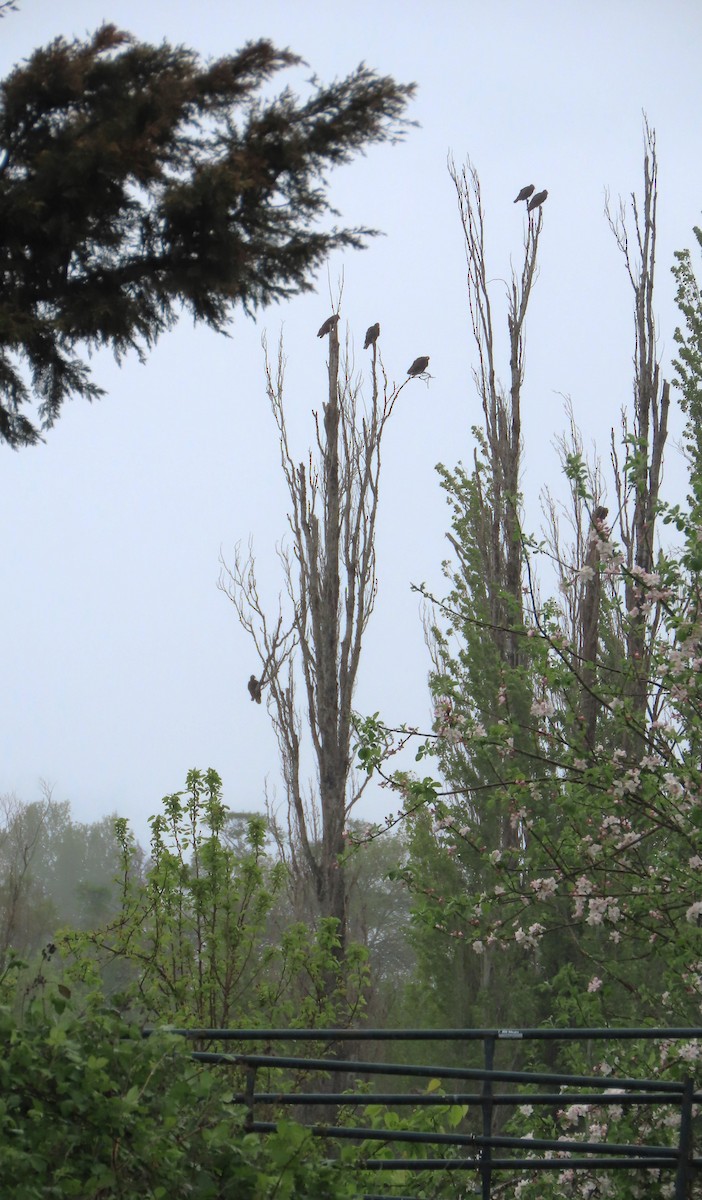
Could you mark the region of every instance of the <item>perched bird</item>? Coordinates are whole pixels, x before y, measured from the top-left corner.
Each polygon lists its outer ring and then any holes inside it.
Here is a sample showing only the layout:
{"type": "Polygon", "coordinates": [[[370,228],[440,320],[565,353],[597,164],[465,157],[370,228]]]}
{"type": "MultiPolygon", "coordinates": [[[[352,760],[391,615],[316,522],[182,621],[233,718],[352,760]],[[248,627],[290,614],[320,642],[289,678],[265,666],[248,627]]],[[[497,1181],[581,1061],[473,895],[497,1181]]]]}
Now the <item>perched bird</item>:
{"type": "Polygon", "coordinates": [[[366,332],[364,344],[364,349],[368,348],[376,342],[380,332],[380,324],[377,322],[368,328],[366,332]]]}
{"type": "Polygon", "coordinates": [[[407,373],[411,377],[416,377],[421,375],[426,372],[429,362],[429,356],[420,356],[414,360],[407,373]]]}
{"type": "Polygon", "coordinates": [[[534,191],[534,184],[528,185],[522,188],[519,193],[514,202],[515,203],[519,202],[523,200],[528,201],[530,197],[534,191]]]}
{"type": "Polygon", "coordinates": [[[527,209],[529,212],[541,206],[546,199],[548,194],[547,190],[544,190],[537,193],[533,197],[528,204],[527,209]]]}
{"type": "Polygon", "coordinates": [[[261,691],[262,681],[252,674],[247,685],[252,702],[254,701],[259,704],[262,702],[262,698],[261,691]]]}
{"type": "Polygon", "coordinates": [[[331,332],[331,330],[335,327],[339,320],[339,314],[332,314],[323,324],[319,330],[317,336],[322,338],[331,332]]]}
{"type": "Polygon", "coordinates": [[[593,520],[599,522],[603,522],[607,516],[609,511],[607,507],[601,506],[595,508],[593,515],[593,520]]]}

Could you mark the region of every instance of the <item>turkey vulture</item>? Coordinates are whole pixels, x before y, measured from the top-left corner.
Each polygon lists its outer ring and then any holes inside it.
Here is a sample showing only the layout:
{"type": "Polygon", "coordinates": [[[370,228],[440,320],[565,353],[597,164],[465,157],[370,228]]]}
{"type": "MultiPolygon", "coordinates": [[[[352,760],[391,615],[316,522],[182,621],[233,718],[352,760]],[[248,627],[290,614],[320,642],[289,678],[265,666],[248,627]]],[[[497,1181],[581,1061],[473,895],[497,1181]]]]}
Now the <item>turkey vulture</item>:
{"type": "Polygon", "coordinates": [[[335,327],[339,320],[339,314],[332,314],[323,324],[319,330],[317,336],[322,338],[331,332],[331,330],[335,327]]]}
{"type": "Polygon", "coordinates": [[[534,184],[528,185],[522,188],[519,193],[514,202],[515,203],[519,202],[523,200],[527,201],[534,191],[534,184]]]}
{"type": "Polygon", "coordinates": [[[429,362],[429,356],[421,356],[416,358],[407,372],[409,377],[416,377],[421,375],[426,372],[429,362]]]}
{"type": "Polygon", "coordinates": [[[376,342],[380,332],[380,326],[377,322],[368,328],[366,332],[364,344],[364,349],[368,348],[376,342]]]}
{"type": "Polygon", "coordinates": [[[259,704],[262,702],[261,691],[262,681],[258,680],[256,676],[252,674],[247,685],[252,702],[254,701],[259,704]]]}
{"type": "Polygon", "coordinates": [[[546,189],[535,194],[528,204],[527,209],[529,212],[541,206],[547,197],[548,193],[546,189]]]}

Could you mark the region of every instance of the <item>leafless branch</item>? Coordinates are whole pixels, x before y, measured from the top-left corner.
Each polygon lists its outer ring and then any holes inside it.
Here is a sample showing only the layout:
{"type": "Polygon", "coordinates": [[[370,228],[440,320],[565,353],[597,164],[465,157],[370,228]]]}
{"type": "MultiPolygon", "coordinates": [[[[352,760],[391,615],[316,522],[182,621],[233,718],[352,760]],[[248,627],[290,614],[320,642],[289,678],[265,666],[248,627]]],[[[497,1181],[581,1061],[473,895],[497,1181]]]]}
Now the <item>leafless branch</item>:
{"type": "Polygon", "coordinates": [[[238,553],[234,569],[228,573],[225,589],[235,604],[241,625],[251,635],[269,685],[268,709],[277,735],[288,810],[288,835],[293,867],[301,862],[314,882],[320,914],[338,916],[343,936],[347,914],[342,858],[344,825],[367,782],[351,771],[352,701],[360,661],[363,636],[373,610],[377,588],[375,542],[383,437],[401,388],[389,389],[377,344],[373,345],[371,399],[363,401],[360,381],[353,373],[349,343],[341,355],[336,323],[326,333],[329,356],[327,395],[321,411],[313,412],[314,444],[302,461],[292,451],[284,403],[285,363],[282,340],[273,361],[264,338],[265,386],[278,433],[281,467],[288,490],[290,545],[279,550],[291,618],[286,628],[281,597],[275,622],[269,625],[260,599],[251,552],[245,562],[238,553]],[[308,729],[316,768],[316,784],[306,792],[301,783],[303,720],[296,704],[296,687],[301,674],[303,691],[304,727],[308,729]]]}

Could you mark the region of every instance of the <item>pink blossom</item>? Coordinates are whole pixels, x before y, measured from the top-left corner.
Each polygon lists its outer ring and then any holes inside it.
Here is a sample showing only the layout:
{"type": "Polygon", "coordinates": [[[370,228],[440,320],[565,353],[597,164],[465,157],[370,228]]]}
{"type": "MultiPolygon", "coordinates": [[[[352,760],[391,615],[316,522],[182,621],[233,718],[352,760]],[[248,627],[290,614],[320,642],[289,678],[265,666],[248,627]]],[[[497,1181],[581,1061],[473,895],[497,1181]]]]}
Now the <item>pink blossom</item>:
{"type": "Polygon", "coordinates": [[[435,701],[434,712],[435,719],[439,722],[445,722],[451,717],[453,705],[449,697],[440,697],[435,701]]]}
{"type": "Polygon", "coordinates": [[[626,833],[620,841],[616,843],[616,849],[619,850],[625,849],[635,844],[641,840],[641,835],[631,831],[626,833]]]}
{"type": "Polygon", "coordinates": [[[603,982],[602,979],[597,976],[593,976],[588,983],[587,988],[588,993],[594,993],[600,990],[603,982]]]}
{"type": "Polygon", "coordinates": [[[589,1106],[585,1104],[574,1104],[565,1110],[561,1114],[564,1121],[569,1124],[575,1124],[579,1119],[587,1114],[589,1110],[589,1106]]]}
{"type": "Polygon", "coordinates": [[[585,897],[589,895],[593,890],[593,885],[586,877],[580,877],[576,883],[574,889],[575,903],[574,914],[575,918],[581,917],[584,911],[585,897]]]}
{"type": "Polygon", "coordinates": [[[677,799],[681,798],[684,792],[682,785],[673,773],[668,772],[663,777],[668,795],[672,798],[677,799]]]}
{"type": "Polygon", "coordinates": [[[529,885],[539,899],[544,899],[555,894],[557,887],[557,882],[554,876],[546,878],[538,878],[531,881],[529,885]]]}
{"type": "Polygon", "coordinates": [[[591,897],[588,901],[588,913],[586,917],[586,923],[591,926],[596,926],[602,924],[604,920],[609,901],[607,897],[591,897]]]}
{"type": "Polygon", "coordinates": [[[545,927],[538,923],[533,923],[526,932],[523,928],[518,928],[515,932],[515,941],[525,948],[536,948],[540,939],[545,931],[545,927]]]}

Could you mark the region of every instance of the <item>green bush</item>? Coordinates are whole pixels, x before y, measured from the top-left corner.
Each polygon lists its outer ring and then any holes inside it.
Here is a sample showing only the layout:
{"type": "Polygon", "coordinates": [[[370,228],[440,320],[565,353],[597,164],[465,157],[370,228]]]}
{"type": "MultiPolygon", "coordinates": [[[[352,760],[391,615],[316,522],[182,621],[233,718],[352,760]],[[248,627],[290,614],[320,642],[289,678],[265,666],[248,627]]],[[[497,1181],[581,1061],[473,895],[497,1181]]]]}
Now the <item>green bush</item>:
{"type": "Polygon", "coordinates": [[[324,1159],[324,1145],[295,1123],[284,1122],[267,1138],[243,1130],[244,1110],[231,1104],[232,1084],[217,1068],[198,1066],[189,1056],[187,1044],[175,1035],[159,1034],[148,1038],[100,1000],[78,1005],[66,985],[41,985],[19,1019],[9,1003],[0,1009],[0,1194],[17,1200],[145,1198],[149,1200],[260,1200],[305,1197],[334,1200],[353,1194],[337,1168],[324,1159]]]}

